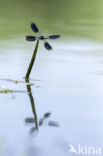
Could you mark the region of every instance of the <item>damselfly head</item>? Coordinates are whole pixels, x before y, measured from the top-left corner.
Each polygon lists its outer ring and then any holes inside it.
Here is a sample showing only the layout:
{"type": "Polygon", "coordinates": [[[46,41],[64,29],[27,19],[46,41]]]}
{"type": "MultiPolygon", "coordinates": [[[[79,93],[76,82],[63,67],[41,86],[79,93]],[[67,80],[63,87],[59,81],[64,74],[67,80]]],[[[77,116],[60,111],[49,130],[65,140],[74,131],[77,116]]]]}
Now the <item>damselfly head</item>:
{"type": "Polygon", "coordinates": [[[44,40],[46,38],[43,36],[39,36],[39,39],[44,40]]]}

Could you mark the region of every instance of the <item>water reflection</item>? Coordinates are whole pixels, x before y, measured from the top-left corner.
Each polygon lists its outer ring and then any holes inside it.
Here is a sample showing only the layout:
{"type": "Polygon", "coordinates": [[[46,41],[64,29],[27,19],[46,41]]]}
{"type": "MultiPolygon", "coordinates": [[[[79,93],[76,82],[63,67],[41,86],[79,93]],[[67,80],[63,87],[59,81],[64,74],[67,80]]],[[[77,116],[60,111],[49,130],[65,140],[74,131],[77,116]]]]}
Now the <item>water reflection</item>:
{"type": "Polygon", "coordinates": [[[33,122],[34,120],[35,126],[34,130],[38,130],[38,126],[37,117],[35,105],[33,95],[32,97],[31,85],[28,84],[29,83],[29,79],[25,79],[25,81],[27,84],[27,86],[26,84],[28,94],[30,101],[32,110],[34,117],[34,119],[27,118],[25,121],[28,122],[33,122]]]}
{"type": "MultiPolygon", "coordinates": [[[[30,124],[32,126],[30,130],[30,133],[32,133],[39,130],[38,129],[38,128],[46,124],[47,126],[58,127],[59,127],[59,124],[55,121],[49,119],[51,116],[51,112],[48,112],[44,113],[42,117],[38,119],[37,113],[36,110],[34,98],[32,92],[31,86],[35,85],[34,84],[34,81],[40,81],[38,80],[30,79],[30,80],[27,78],[24,79],[26,80],[18,80],[14,79],[16,80],[5,78],[0,78],[1,81],[18,85],[23,84],[26,86],[27,90],[21,90],[13,89],[9,88],[2,84],[2,86],[0,86],[0,94],[11,94],[14,100],[15,98],[15,93],[19,93],[19,94],[23,93],[27,93],[24,95],[27,95],[28,94],[30,102],[33,115],[33,117],[28,117],[25,119],[25,123],[28,124],[30,124]],[[29,81],[31,80],[32,82],[29,81]]],[[[37,88],[39,87],[37,86],[36,86],[37,88]]]]}
{"type": "MultiPolygon", "coordinates": [[[[31,87],[33,85],[29,85],[32,84],[28,81],[30,80],[26,78],[25,81],[25,82],[27,89],[28,94],[30,101],[31,106],[34,118],[31,117],[27,117],[25,120],[25,121],[27,124],[35,124],[35,126],[33,125],[33,127],[31,127],[30,132],[31,133],[36,132],[34,131],[38,131],[38,127],[43,126],[43,125],[48,118],[50,118],[51,114],[51,112],[46,112],[43,116],[43,117],[38,120],[37,113],[36,114],[36,109],[34,100],[34,96],[33,98],[31,87]]],[[[47,123],[48,126],[57,127],[59,127],[59,124],[55,121],[49,120],[47,123]]]]}

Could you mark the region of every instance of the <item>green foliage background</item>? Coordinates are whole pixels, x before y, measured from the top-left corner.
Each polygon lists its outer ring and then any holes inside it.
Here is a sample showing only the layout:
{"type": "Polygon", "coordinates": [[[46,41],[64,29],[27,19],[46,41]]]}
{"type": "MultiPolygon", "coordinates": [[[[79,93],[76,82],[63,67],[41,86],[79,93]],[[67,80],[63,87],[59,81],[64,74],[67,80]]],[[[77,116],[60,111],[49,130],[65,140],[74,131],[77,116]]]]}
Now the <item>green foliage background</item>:
{"type": "Polygon", "coordinates": [[[96,40],[103,40],[103,0],[51,0],[0,0],[0,39],[5,39],[13,37],[24,36],[28,34],[33,34],[29,26],[30,22],[34,21],[39,27],[42,32],[47,33],[53,34],[58,33],[62,35],[62,36],[73,37],[83,37],[90,38],[96,40]]]}

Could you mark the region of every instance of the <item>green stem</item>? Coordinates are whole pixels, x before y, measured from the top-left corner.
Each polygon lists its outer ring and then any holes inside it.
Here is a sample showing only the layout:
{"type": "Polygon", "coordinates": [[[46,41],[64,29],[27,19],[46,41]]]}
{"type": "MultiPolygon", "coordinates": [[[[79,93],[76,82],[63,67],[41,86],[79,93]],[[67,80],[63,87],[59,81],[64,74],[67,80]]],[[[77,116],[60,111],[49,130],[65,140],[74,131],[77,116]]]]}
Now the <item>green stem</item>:
{"type": "Polygon", "coordinates": [[[32,58],[29,65],[25,78],[29,78],[29,76],[31,72],[33,66],[36,56],[38,48],[39,42],[39,38],[36,43],[36,44],[33,55],[32,54],[32,58]]]}

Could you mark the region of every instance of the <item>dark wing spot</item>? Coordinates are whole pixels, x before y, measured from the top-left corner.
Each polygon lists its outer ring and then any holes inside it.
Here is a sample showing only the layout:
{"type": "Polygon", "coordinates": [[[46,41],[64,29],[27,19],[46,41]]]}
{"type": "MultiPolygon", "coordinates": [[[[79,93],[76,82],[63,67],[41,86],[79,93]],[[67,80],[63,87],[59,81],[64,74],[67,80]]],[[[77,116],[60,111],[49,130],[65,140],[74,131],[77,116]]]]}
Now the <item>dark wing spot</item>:
{"type": "Polygon", "coordinates": [[[51,126],[55,127],[59,127],[59,124],[57,122],[53,121],[49,121],[48,125],[51,126]]]}
{"type": "Polygon", "coordinates": [[[49,112],[48,112],[44,114],[44,118],[46,118],[50,117],[51,113],[49,112]]]}
{"type": "Polygon", "coordinates": [[[35,41],[36,39],[36,37],[34,36],[26,36],[26,40],[29,41],[35,41]]]}
{"type": "Polygon", "coordinates": [[[36,25],[37,24],[31,23],[31,27],[32,29],[35,33],[39,32],[39,30],[36,25]]]}
{"type": "Polygon", "coordinates": [[[48,42],[46,42],[45,41],[44,46],[47,50],[51,50],[52,48],[48,42]]]}
{"type": "Polygon", "coordinates": [[[34,123],[34,118],[26,118],[25,121],[27,123],[34,123]]]}
{"type": "Polygon", "coordinates": [[[30,132],[31,134],[37,131],[37,128],[36,127],[32,127],[30,130],[30,132]]]}
{"type": "Polygon", "coordinates": [[[60,35],[53,35],[49,36],[49,39],[56,39],[60,37],[60,35]]]}

